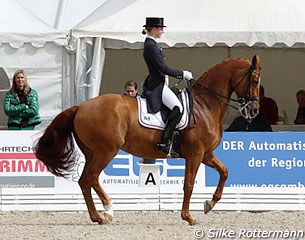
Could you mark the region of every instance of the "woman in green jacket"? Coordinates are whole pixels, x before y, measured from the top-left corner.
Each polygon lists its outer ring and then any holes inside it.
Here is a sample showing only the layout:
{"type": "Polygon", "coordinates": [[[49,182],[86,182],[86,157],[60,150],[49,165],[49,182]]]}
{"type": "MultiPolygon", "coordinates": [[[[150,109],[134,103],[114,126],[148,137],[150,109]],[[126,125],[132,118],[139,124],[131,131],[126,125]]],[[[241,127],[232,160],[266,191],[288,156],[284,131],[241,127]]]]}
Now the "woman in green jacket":
{"type": "Polygon", "coordinates": [[[41,123],[41,119],[39,115],[39,109],[38,96],[37,91],[31,88],[28,83],[26,74],[24,70],[17,70],[14,74],[13,79],[13,83],[11,88],[6,94],[4,102],[4,110],[7,116],[9,117],[8,122],[8,130],[33,130],[36,124],[41,123]]]}

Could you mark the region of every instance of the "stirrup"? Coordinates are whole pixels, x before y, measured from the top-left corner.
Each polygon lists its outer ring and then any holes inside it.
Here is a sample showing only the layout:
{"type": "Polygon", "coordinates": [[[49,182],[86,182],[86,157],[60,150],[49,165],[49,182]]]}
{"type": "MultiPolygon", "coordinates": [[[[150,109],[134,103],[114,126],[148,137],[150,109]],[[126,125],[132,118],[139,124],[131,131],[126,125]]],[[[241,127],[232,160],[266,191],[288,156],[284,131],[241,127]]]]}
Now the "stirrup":
{"type": "Polygon", "coordinates": [[[165,153],[167,153],[167,158],[178,158],[179,156],[179,154],[173,150],[173,143],[170,141],[166,142],[164,142],[157,144],[159,150],[165,153]]]}
{"type": "Polygon", "coordinates": [[[173,145],[173,143],[171,143],[170,146],[169,150],[167,154],[167,158],[178,158],[179,156],[179,154],[172,149],[173,145]]]}
{"type": "Polygon", "coordinates": [[[179,156],[179,154],[177,152],[173,151],[169,151],[167,155],[167,158],[178,158],[179,156]]]}

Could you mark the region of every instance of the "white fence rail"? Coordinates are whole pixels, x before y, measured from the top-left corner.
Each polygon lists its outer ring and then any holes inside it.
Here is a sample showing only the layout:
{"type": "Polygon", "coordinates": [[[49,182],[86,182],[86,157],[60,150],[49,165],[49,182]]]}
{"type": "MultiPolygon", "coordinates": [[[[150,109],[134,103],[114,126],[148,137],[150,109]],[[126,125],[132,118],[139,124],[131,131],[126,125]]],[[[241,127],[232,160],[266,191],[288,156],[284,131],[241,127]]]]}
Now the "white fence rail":
{"type": "MultiPolygon", "coordinates": [[[[247,188],[233,189],[227,188],[224,192],[223,196],[220,202],[215,206],[214,210],[229,210],[252,211],[283,210],[291,211],[292,210],[305,210],[305,189],[301,188],[285,189],[280,192],[275,189],[253,188],[247,188]]],[[[67,189],[58,191],[43,188],[39,189],[15,189],[10,188],[6,189],[0,189],[0,211],[82,211],[86,210],[85,202],[80,191],[75,191],[67,189]]],[[[139,192],[127,193],[110,193],[109,195],[114,204],[114,210],[180,210],[182,205],[183,197],[183,193],[178,193],[162,192],[158,189],[139,189],[139,192]]],[[[193,193],[190,208],[192,210],[203,210],[203,204],[206,200],[210,200],[213,194],[214,188],[207,188],[203,193],[193,193]]],[[[101,211],[103,210],[102,204],[96,194],[93,194],[94,200],[97,205],[97,209],[101,211]]]]}

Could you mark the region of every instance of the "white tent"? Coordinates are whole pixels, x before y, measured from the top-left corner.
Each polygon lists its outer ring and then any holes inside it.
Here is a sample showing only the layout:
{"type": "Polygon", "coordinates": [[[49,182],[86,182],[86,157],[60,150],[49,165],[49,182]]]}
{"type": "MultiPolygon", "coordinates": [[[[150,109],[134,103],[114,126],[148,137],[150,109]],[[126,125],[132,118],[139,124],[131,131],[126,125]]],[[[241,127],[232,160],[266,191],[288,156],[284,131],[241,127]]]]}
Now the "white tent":
{"type": "MultiPolygon", "coordinates": [[[[92,0],[88,1],[78,0],[46,0],[42,1],[38,0],[17,0],[21,5],[44,22],[60,31],[64,31],[68,33],[70,29],[76,25],[100,6],[107,0],[92,0]]],[[[63,83],[68,85],[64,90],[66,96],[64,99],[67,104],[64,103],[63,108],[65,108],[72,105],[76,102],[80,102],[86,100],[88,95],[86,91],[89,85],[87,84],[78,84],[79,81],[74,81],[74,61],[75,53],[73,48],[69,48],[70,54],[65,56],[68,56],[70,61],[70,65],[68,69],[69,73],[69,78],[63,78],[63,83]],[[80,93],[75,96],[80,100],[75,101],[74,97],[74,93],[80,93]],[[72,84],[77,83],[76,86],[72,84]]],[[[79,76],[79,78],[83,78],[86,76],[86,72],[79,76]]]]}
{"type": "Polygon", "coordinates": [[[25,43],[31,43],[32,46],[36,47],[40,47],[44,45],[48,42],[53,42],[59,45],[64,45],[66,42],[66,36],[61,32],[51,27],[39,19],[35,16],[29,11],[22,7],[19,3],[14,0],[10,1],[4,0],[0,0],[1,7],[0,10],[0,44],[7,43],[13,48],[17,48],[21,47],[25,43]]]}
{"type": "MultiPolygon", "coordinates": [[[[305,71],[301,61],[305,62],[304,48],[305,44],[305,1],[299,0],[259,0],[255,1],[243,0],[218,0],[214,1],[206,0],[193,0],[189,1],[181,0],[108,0],[88,17],[74,28],[72,34],[77,39],[77,69],[76,78],[78,86],[84,86],[89,89],[87,97],[93,97],[99,94],[100,84],[104,64],[108,65],[105,59],[105,49],[119,49],[126,54],[132,54],[125,49],[142,49],[144,37],[141,33],[146,16],[164,17],[166,27],[164,36],[159,40],[164,47],[182,48],[183,60],[178,52],[169,50],[170,54],[176,58],[173,63],[180,67],[180,60],[191,70],[197,74],[202,73],[202,69],[195,69],[199,61],[203,61],[206,68],[228,57],[242,56],[252,57],[252,53],[259,53],[263,59],[264,76],[275,81],[279,78],[284,78],[276,82],[277,90],[273,87],[275,83],[265,82],[266,93],[276,98],[280,106],[280,110],[287,109],[291,121],[296,107],[294,94],[297,88],[304,88],[305,71]],[[282,87],[288,90],[288,100],[282,98],[282,87]],[[291,83],[286,87],[288,78],[291,83]],[[195,54],[201,52],[200,56],[195,54]]],[[[104,68],[103,83],[115,81],[114,76],[126,78],[126,74],[116,75],[118,66],[122,69],[127,68],[132,69],[134,61],[146,71],[145,66],[139,62],[142,57],[138,53],[135,60],[121,55],[114,60],[107,60],[117,65],[109,75],[104,68]],[[120,59],[128,60],[128,67],[124,66],[120,59]]],[[[117,52],[109,50],[110,54],[120,54],[117,52]]],[[[83,100],[79,92],[78,99],[83,100]]],[[[133,72],[141,70],[134,68],[133,72]]]]}
{"type": "MultiPolygon", "coordinates": [[[[99,37],[119,40],[130,43],[142,42],[141,27],[146,16],[160,16],[165,17],[166,29],[166,36],[161,40],[169,46],[186,45],[190,47],[197,45],[203,45],[212,46],[222,44],[230,47],[239,44],[244,44],[248,46],[258,45],[271,47],[279,44],[284,44],[290,47],[299,43],[304,47],[305,33],[305,2],[301,0],[258,0],[254,2],[242,0],[218,0],[214,1],[206,0],[194,0],[190,1],[180,0],[157,0],[153,1],[145,0],[109,0],[81,23],[74,30],[74,36],[79,37],[99,37]]],[[[109,47],[114,46],[109,43],[109,47]]]]}
{"type": "MultiPolygon", "coordinates": [[[[25,69],[28,75],[30,85],[34,88],[38,90],[40,105],[40,113],[43,119],[46,120],[52,117],[62,110],[63,106],[68,103],[63,102],[63,88],[69,89],[69,86],[63,86],[63,79],[68,77],[68,72],[69,58],[66,52],[67,38],[66,33],[57,30],[49,26],[31,13],[14,0],[0,0],[1,7],[0,12],[0,66],[5,70],[10,80],[15,71],[20,68],[25,69]]],[[[1,121],[0,125],[5,125],[7,121],[5,120],[2,106],[0,111],[1,121]]],[[[8,90],[3,88],[0,94],[4,94],[3,90],[8,90]]]]}
{"type": "Polygon", "coordinates": [[[17,0],[20,4],[37,16],[46,23],[51,26],[59,30],[69,30],[76,25],[95,10],[107,0],[91,0],[87,1],[81,0],[28,0],[17,0]]]}

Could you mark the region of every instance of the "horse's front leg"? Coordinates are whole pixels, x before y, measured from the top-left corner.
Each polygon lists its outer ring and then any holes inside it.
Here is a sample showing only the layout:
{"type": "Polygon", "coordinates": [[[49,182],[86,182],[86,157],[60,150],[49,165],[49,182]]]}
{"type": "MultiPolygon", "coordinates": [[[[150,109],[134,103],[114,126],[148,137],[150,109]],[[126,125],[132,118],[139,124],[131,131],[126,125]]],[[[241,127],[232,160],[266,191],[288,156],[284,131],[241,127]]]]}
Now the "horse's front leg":
{"type": "Polygon", "coordinates": [[[226,166],[212,153],[209,155],[204,157],[203,163],[210,167],[214,169],[218,172],[220,176],[219,180],[218,185],[211,201],[209,201],[207,200],[204,205],[204,212],[207,213],[210,211],[221,198],[222,197],[223,189],[225,185],[225,183],[228,177],[228,172],[226,166]]]}
{"type": "Polygon", "coordinates": [[[196,219],[192,217],[189,211],[190,200],[192,195],[195,179],[201,162],[200,158],[195,158],[189,159],[186,157],[185,159],[186,163],[185,170],[184,189],[183,187],[184,193],[183,203],[182,207],[181,214],[182,219],[187,221],[190,225],[193,225],[197,223],[196,219]]]}

